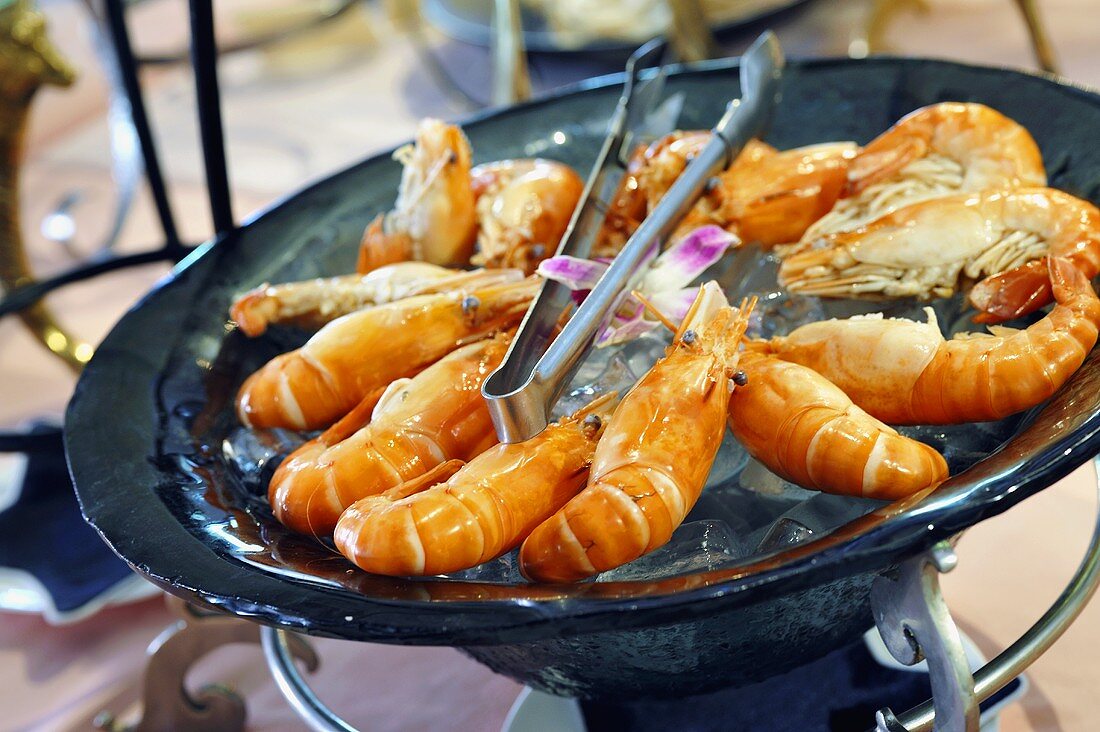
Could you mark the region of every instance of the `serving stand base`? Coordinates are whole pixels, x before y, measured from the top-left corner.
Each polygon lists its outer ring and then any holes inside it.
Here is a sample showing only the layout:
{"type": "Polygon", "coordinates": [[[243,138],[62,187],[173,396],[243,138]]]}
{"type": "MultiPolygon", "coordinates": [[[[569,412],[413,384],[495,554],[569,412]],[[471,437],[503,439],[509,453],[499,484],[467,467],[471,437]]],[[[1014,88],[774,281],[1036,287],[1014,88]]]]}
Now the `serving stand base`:
{"type": "MultiPolygon", "coordinates": [[[[793,713],[800,706],[817,714],[816,721],[808,718],[779,720],[779,727],[803,729],[873,729],[877,732],[975,732],[992,729],[996,709],[1024,692],[1019,675],[1059,638],[1086,605],[1100,581],[1100,513],[1083,561],[1058,600],[1022,637],[987,664],[959,632],[939,590],[939,575],[952,570],[958,562],[950,541],[941,542],[877,579],[870,592],[876,630],[868,631],[863,644],[840,649],[815,662],[760,684],[672,702],[582,703],[525,690],[514,706],[504,728],[508,732],[542,729],[583,730],[588,727],[636,732],[682,725],[687,719],[723,720],[723,727],[774,728],[777,715],[793,713]],[[923,664],[928,675],[917,685],[912,674],[901,686],[893,685],[898,669],[923,664]],[[875,708],[884,700],[907,706],[930,692],[932,698],[898,715],[889,707],[875,708]],[[736,725],[731,714],[755,714],[736,725]],[[804,706],[801,702],[813,693],[819,699],[804,706]],[[536,726],[541,718],[553,723],[550,727],[536,726]]],[[[239,697],[221,687],[207,687],[191,698],[182,684],[187,670],[197,659],[224,643],[258,642],[280,691],[309,728],[323,732],[355,732],[355,728],[326,707],[312,691],[295,662],[300,659],[308,671],[316,670],[319,660],[301,636],[233,617],[202,612],[179,600],[171,600],[181,619],[152,643],[145,679],[145,713],[136,725],[122,726],[109,719],[100,719],[103,729],[223,731],[244,729],[245,706],[239,697]]]]}
{"type": "MultiPolygon", "coordinates": [[[[525,688],[512,707],[501,732],[536,732],[553,729],[562,732],[583,732],[587,730],[643,732],[678,728],[709,729],[796,729],[811,732],[866,729],[884,699],[908,708],[928,698],[930,687],[926,664],[907,667],[894,660],[874,628],[860,640],[803,667],[758,684],[692,697],[686,700],[616,703],[580,702],[525,688]]],[[[997,732],[999,711],[1026,693],[1027,683],[1021,676],[981,705],[981,732],[997,732]]],[[[986,662],[972,642],[963,635],[962,642],[971,670],[980,667],[986,662]]]]}

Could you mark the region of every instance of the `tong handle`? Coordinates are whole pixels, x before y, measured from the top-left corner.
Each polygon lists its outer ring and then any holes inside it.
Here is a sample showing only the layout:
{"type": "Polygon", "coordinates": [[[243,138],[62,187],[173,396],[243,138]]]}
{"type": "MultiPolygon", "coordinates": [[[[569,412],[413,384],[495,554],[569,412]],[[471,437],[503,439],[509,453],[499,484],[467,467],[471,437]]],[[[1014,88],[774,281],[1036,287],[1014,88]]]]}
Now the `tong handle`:
{"type": "MultiPolygon", "coordinates": [[[[725,169],[743,146],[765,128],[778,98],[778,84],[784,60],[774,34],[768,32],[761,36],[743,57],[740,73],[743,100],[733,100],[713,130],[712,139],[704,146],[636,230],[559,335],[536,363],[527,381],[505,393],[503,387],[514,385],[523,375],[518,365],[535,356],[535,342],[547,342],[554,324],[548,309],[562,300],[561,291],[549,289],[550,283],[546,283],[521,326],[522,343],[514,343],[501,368],[487,379],[483,388],[501,442],[526,441],[546,428],[552,408],[590,348],[600,328],[639,273],[640,266],[653,245],[668,238],[705,189],[711,177],[725,169]]],[[[577,213],[570,227],[576,226],[582,214],[577,213]]],[[[621,104],[616,117],[626,113],[625,105],[621,104]]],[[[591,187],[600,177],[599,172],[588,182],[591,187]]],[[[612,152],[606,144],[602,154],[612,152]]]]}

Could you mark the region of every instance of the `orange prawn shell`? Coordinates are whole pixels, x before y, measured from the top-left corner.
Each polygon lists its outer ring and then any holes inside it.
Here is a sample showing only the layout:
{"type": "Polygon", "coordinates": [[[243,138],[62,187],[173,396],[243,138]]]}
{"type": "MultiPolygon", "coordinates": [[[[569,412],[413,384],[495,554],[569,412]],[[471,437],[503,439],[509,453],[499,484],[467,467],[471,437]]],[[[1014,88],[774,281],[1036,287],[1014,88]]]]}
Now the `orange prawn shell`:
{"type": "Polygon", "coordinates": [[[935,323],[862,319],[810,323],[763,346],[781,358],[807,366],[836,383],[852,400],[877,418],[892,424],[946,424],[999,419],[1038,404],[1052,395],[1080,366],[1096,341],[1100,320],[1100,302],[1088,279],[1068,259],[1052,258],[1049,269],[1057,304],[1047,316],[1022,331],[945,340],[935,323]]]}
{"type": "Polygon", "coordinates": [[[758,242],[766,247],[797,241],[812,224],[832,209],[847,184],[848,166],[859,149],[854,143],[828,143],[763,155],[747,156],[743,153],[721,177],[720,197],[717,218],[734,229],[745,242],[758,242]]]}
{"type": "Polygon", "coordinates": [[[583,192],[584,182],[572,168],[557,161],[536,158],[498,161],[477,166],[473,170],[473,187],[481,230],[477,238],[481,250],[472,258],[472,262],[490,267],[518,267],[530,274],[541,260],[554,254],[583,192]]]}
{"type": "Polygon", "coordinates": [[[281,427],[301,430],[327,427],[357,405],[367,394],[399,378],[411,376],[465,342],[486,336],[493,331],[520,320],[539,284],[532,279],[521,282],[475,290],[469,293],[457,292],[415,296],[346,315],[326,325],[298,350],[278,356],[249,377],[239,390],[237,408],[241,422],[253,427],[281,427]]]}
{"type": "Polygon", "coordinates": [[[731,395],[729,403],[729,424],[732,432],[749,453],[781,477],[805,487],[832,493],[886,499],[900,499],[944,480],[949,473],[945,460],[936,450],[916,440],[906,438],[860,409],[838,387],[807,367],[757,353],[745,353],[738,365],[748,380],[731,395]]]}
{"type": "Polygon", "coordinates": [[[910,113],[865,147],[852,163],[844,196],[855,195],[875,183],[892,177],[908,164],[936,150],[957,160],[974,159],[975,165],[965,175],[975,180],[972,186],[964,179],[963,190],[975,190],[986,187],[993,181],[1006,188],[1047,184],[1040,148],[1026,128],[992,108],[977,103],[943,102],[918,109],[910,113]]]}
{"type": "Polygon", "coordinates": [[[717,357],[677,345],[647,373],[616,409],[595,453],[588,487],[549,520],[534,530],[521,547],[520,562],[525,576],[542,581],[571,581],[620,565],[666,543],[699,496],[722,439],[728,400],[728,377],[717,357]]]}
{"type": "Polygon", "coordinates": [[[496,442],[495,431],[480,391],[483,380],[500,364],[510,339],[498,338],[462,347],[419,374],[389,397],[372,419],[364,415],[360,429],[336,442],[325,439],[334,429],[305,444],[285,459],[269,482],[269,501],[278,520],[296,531],[322,536],[330,535],[342,511],[356,500],[385,491],[425,473],[447,459],[469,460],[496,442]]]}
{"type": "Polygon", "coordinates": [[[550,425],[543,433],[523,443],[498,445],[483,453],[443,483],[401,498],[402,488],[356,502],[343,513],[333,537],[339,549],[360,568],[373,573],[397,576],[439,574],[476,566],[516,547],[533,528],[559,509],[584,486],[598,434],[575,421],[550,425]]]}

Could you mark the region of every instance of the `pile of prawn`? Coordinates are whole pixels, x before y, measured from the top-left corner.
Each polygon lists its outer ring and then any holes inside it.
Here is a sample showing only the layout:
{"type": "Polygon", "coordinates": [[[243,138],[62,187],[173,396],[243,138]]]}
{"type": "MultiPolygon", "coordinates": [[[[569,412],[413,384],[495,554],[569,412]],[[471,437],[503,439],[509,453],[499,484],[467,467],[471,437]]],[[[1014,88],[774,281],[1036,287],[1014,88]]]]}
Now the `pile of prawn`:
{"type": "MultiPolygon", "coordinates": [[[[1044,402],[1074,374],[1097,342],[1100,302],[1090,281],[1100,270],[1100,212],[1089,202],[1048,187],[1038,146],[1023,126],[980,104],[942,103],[914,111],[866,146],[839,141],[783,151],[754,140],[713,183],[669,240],[675,243],[704,226],[724,228],[733,248],[757,243],[780,261],[779,283],[794,295],[853,298],[942,298],[970,285],[969,299],[990,332],[944,337],[929,307],[927,323],[869,315],[810,323],[766,340],[746,335],[756,298],[732,306],[714,280],[691,291],[691,306],[671,318],[637,291],[639,307],[675,332],[665,353],[625,395],[604,394],[526,442],[499,445],[480,389],[498,366],[541,283],[539,263],[554,254],[584,187],[570,167],[548,159],[508,160],[473,166],[469,143],[459,128],[426,119],[413,143],[394,154],[404,168],[395,207],[370,223],[360,246],[356,273],[323,280],[260,286],[236,299],[230,315],[246,336],[260,336],[270,325],[288,324],[316,331],[303,347],[271,360],[246,380],[237,395],[237,416],[246,427],[323,430],[280,463],[267,488],[274,517],[295,531],[332,541],[347,558],[367,572],[397,576],[439,575],[471,568],[517,548],[522,575],[538,582],[573,582],[628,563],[666,544],[700,497],[726,429],[768,470],[803,487],[836,494],[894,500],[933,488],[950,475],[943,455],[890,425],[948,424],[1000,419],[1044,402]],[[1022,330],[998,325],[1054,302],[1048,313],[1022,330]]],[[[707,140],[709,132],[676,132],[636,151],[596,240],[595,255],[613,256],[707,140]]]]}

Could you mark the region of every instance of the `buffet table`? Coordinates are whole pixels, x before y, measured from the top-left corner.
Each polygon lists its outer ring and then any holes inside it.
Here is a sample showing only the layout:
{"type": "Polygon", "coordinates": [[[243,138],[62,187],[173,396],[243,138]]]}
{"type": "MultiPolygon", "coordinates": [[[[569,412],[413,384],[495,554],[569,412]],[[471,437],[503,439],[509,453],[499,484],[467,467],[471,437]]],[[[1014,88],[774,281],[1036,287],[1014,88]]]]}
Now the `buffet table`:
{"type": "MultiPolygon", "coordinates": [[[[409,137],[418,118],[428,115],[456,118],[465,112],[441,94],[406,40],[387,31],[384,15],[372,5],[310,35],[265,50],[230,56],[223,62],[223,92],[236,210],[250,212],[312,178],[409,137]]],[[[35,616],[4,615],[0,624],[0,708],[14,729],[85,729],[102,709],[121,715],[137,697],[146,644],[173,619],[160,597],[106,610],[75,624],[54,628],[35,616]]],[[[944,578],[945,594],[959,625],[990,656],[1014,639],[1052,602],[1077,564],[1092,525],[1095,476],[1088,466],[1006,514],[970,530],[959,543],[960,568],[944,578]]],[[[317,640],[322,665],[315,682],[325,702],[349,720],[372,729],[498,729],[521,687],[449,649],[354,644],[317,640]]],[[[65,264],[62,252],[33,229],[64,193],[75,188],[89,191],[92,203],[77,209],[78,223],[91,239],[106,226],[108,207],[93,205],[110,168],[103,98],[105,82],[86,37],[82,6],[64,2],[48,6],[55,40],[85,73],[74,89],[43,94],[36,109],[24,182],[24,212],[32,254],[43,273],[65,264]]],[[[1007,0],[938,1],[927,15],[900,15],[888,37],[899,52],[1015,66],[1030,65],[1023,32],[1007,0]]],[[[1100,611],[1094,605],[1029,672],[1031,692],[1002,716],[1003,730],[1088,729],[1100,670],[1093,652],[1100,640],[1100,611]]],[[[151,110],[185,239],[198,242],[208,235],[191,95],[184,69],[168,67],[148,74],[151,110]]],[[[71,388],[71,376],[47,357],[10,319],[0,324],[1,421],[10,426],[47,413],[60,414],[71,388]]],[[[197,666],[194,685],[215,681],[235,687],[248,701],[249,729],[299,729],[302,725],[274,686],[257,647],[239,646],[219,650],[197,666]]],[[[94,340],[165,271],[156,265],[66,290],[56,298],[57,307],[78,332],[94,340]]],[[[790,56],[844,53],[862,4],[824,1],[784,16],[774,24],[790,56]]],[[[1048,0],[1043,7],[1067,77],[1100,87],[1100,60],[1087,16],[1091,0],[1048,0]]],[[[440,59],[472,94],[486,97],[488,57],[485,51],[435,37],[440,59]]],[[[538,57],[531,68],[539,89],[618,68],[618,62],[538,57]]],[[[140,41],[170,46],[171,10],[154,3],[134,11],[132,32],[140,41]]],[[[148,246],[155,233],[150,202],[140,196],[118,246],[125,251],[148,246]]],[[[251,30],[263,21],[258,14],[227,10],[226,28],[251,30]]],[[[731,52],[739,51],[752,36],[725,38],[731,52]]]]}

